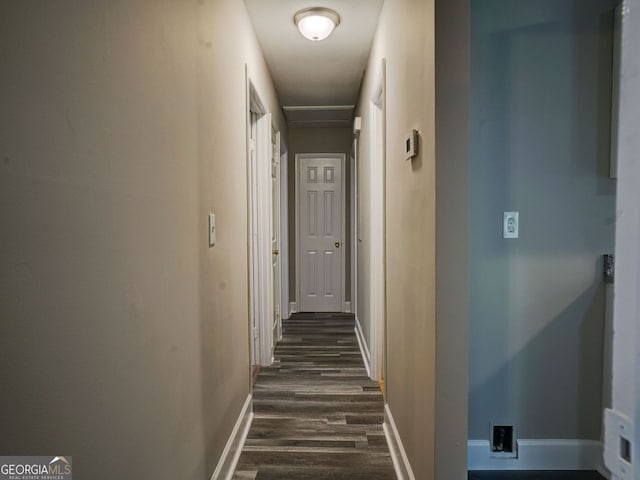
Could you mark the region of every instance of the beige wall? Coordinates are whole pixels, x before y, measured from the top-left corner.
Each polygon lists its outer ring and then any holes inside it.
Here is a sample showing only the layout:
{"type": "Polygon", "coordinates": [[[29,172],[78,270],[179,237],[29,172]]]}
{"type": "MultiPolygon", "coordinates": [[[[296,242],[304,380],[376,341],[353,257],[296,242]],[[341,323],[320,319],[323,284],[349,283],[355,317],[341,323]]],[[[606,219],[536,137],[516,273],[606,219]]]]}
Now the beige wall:
{"type": "Polygon", "coordinates": [[[74,456],[77,478],[209,479],[249,391],[246,219],[245,61],[266,103],[283,126],[274,91],[242,2],[229,0],[187,2],[127,0],[33,2],[0,2],[0,23],[0,105],[0,351],[2,432],[0,450],[5,454],[53,454],[61,452],[74,456]],[[207,212],[217,213],[218,243],[212,250],[207,246],[207,212]]]}
{"type": "Polygon", "coordinates": [[[371,215],[386,215],[386,243],[387,351],[386,374],[387,399],[416,478],[427,480],[434,478],[435,346],[435,166],[434,133],[434,2],[430,0],[387,0],[383,7],[359,103],[359,113],[364,121],[360,139],[359,174],[361,226],[358,265],[358,314],[370,342],[370,321],[367,317],[370,298],[366,281],[369,275],[371,239],[369,232],[371,215]],[[369,207],[372,193],[368,185],[371,135],[370,108],[375,79],[383,57],[386,64],[386,212],[371,212],[369,207]],[[420,152],[413,161],[405,161],[403,151],[404,137],[413,128],[420,130],[420,152]]]}
{"type": "Polygon", "coordinates": [[[345,155],[345,182],[346,188],[344,196],[345,222],[347,229],[345,233],[345,290],[345,301],[351,301],[351,294],[350,227],[350,184],[351,178],[349,164],[352,147],[352,128],[289,128],[288,161],[288,194],[289,214],[288,218],[289,226],[289,293],[291,301],[296,301],[297,297],[296,276],[296,252],[295,248],[296,228],[295,222],[296,210],[295,184],[296,180],[295,171],[295,155],[307,153],[341,153],[345,155]]]}

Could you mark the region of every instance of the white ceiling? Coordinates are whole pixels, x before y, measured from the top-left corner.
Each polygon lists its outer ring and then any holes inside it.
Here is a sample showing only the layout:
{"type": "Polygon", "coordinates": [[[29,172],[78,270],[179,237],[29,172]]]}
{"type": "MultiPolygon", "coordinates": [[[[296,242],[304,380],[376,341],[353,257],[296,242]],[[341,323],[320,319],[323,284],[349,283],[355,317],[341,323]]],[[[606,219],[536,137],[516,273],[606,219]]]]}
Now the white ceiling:
{"type": "Polygon", "coordinates": [[[383,0],[321,0],[317,2],[306,0],[245,0],[259,41],[290,126],[350,126],[353,111],[342,108],[304,109],[287,107],[352,106],[356,104],[360,85],[369,54],[383,0]],[[341,22],[329,38],[320,42],[311,42],[300,35],[292,19],[298,10],[317,6],[331,8],[340,14],[341,22]]]}

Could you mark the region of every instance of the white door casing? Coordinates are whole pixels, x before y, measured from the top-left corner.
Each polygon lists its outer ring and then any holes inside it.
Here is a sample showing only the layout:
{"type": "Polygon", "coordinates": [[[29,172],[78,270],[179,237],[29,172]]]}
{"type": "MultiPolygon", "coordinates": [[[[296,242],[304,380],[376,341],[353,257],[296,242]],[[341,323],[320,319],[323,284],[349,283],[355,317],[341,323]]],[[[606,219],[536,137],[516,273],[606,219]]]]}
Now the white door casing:
{"type": "Polygon", "coordinates": [[[640,210],[638,206],[640,202],[640,161],[638,154],[640,147],[640,131],[638,120],[640,116],[640,74],[640,58],[637,53],[637,46],[640,39],[640,0],[628,0],[623,3],[622,14],[619,105],[617,144],[617,205],[615,245],[616,262],[615,267],[613,337],[612,386],[612,408],[605,411],[605,435],[604,458],[614,480],[640,480],[640,335],[640,301],[638,295],[640,288],[640,210]]]}
{"type": "Polygon", "coordinates": [[[351,278],[351,312],[357,317],[357,267],[356,260],[358,257],[358,241],[357,220],[358,216],[357,207],[357,153],[357,138],[354,138],[352,145],[352,154],[350,158],[350,177],[351,181],[350,186],[350,226],[351,256],[350,260],[351,278]]]}
{"type": "MultiPolygon", "coordinates": [[[[280,198],[280,216],[281,220],[280,225],[281,229],[280,242],[281,283],[281,317],[286,319],[290,317],[289,305],[290,307],[289,290],[289,263],[288,220],[289,216],[288,201],[288,154],[286,152],[280,156],[280,183],[281,187],[280,198]]],[[[279,341],[282,337],[282,327],[280,332],[279,341]]],[[[281,151],[283,150],[283,146],[281,142],[281,151]]]]}
{"type": "Polygon", "coordinates": [[[280,133],[274,130],[272,134],[271,179],[271,238],[272,260],[272,325],[270,334],[272,338],[271,348],[273,357],[273,349],[280,338],[281,334],[281,267],[280,244],[280,157],[280,133]]]}
{"type": "Polygon", "coordinates": [[[298,310],[305,312],[339,312],[343,309],[345,268],[344,259],[344,223],[345,219],[344,204],[344,170],[345,154],[297,154],[296,159],[296,210],[297,216],[296,226],[297,260],[296,265],[298,289],[298,310]]]}
{"type": "Polygon", "coordinates": [[[248,167],[249,221],[249,301],[251,350],[251,365],[259,365],[260,349],[259,325],[260,319],[260,312],[258,295],[259,289],[259,272],[258,261],[259,257],[258,246],[258,218],[257,141],[257,133],[258,113],[250,109],[249,115],[250,119],[248,138],[248,157],[249,163],[248,167]]]}
{"type": "Polygon", "coordinates": [[[372,131],[371,140],[371,154],[370,181],[371,201],[370,236],[371,240],[370,251],[370,287],[371,343],[370,347],[371,359],[370,370],[372,380],[378,380],[385,377],[386,311],[386,262],[385,199],[386,192],[385,179],[385,84],[386,62],[383,58],[372,93],[370,106],[372,131]]]}
{"type": "Polygon", "coordinates": [[[272,141],[272,115],[267,113],[246,69],[247,114],[247,148],[248,216],[249,243],[248,247],[249,261],[249,328],[251,352],[251,365],[269,366],[272,362],[273,340],[274,285],[273,278],[272,243],[272,160],[273,156],[272,141]]]}
{"type": "Polygon", "coordinates": [[[272,117],[269,112],[258,119],[257,145],[258,215],[258,248],[259,256],[258,261],[259,287],[255,294],[259,303],[259,310],[260,316],[258,333],[260,340],[260,349],[259,364],[266,367],[272,363],[273,338],[272,333],[273,295],[271,239],[272,219],[272,203],[271,199],[272,185],[271,177],[272,165],[272,149],[271,145],[272,125],[272,117]]]}

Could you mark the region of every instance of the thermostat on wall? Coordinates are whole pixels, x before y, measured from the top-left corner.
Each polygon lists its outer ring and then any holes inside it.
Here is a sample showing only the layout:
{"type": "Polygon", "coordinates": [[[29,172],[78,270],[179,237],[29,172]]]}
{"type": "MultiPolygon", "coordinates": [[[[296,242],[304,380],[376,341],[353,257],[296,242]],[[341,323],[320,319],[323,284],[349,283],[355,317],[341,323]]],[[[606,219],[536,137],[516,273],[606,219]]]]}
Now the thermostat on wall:
{"type": "Polygon", "coordinates": [[[418,131],[414,129],[406,136],[405,141],[405,159],[408,160],[412,158],[417,155],[418,147],[418,131]]]}

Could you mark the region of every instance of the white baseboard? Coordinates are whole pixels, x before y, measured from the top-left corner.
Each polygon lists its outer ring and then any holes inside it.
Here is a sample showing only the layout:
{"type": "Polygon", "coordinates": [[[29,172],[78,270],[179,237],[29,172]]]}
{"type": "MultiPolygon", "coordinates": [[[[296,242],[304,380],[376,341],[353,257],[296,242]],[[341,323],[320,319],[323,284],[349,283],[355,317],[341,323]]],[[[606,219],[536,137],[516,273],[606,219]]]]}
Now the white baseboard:
{"type": "Polygon", "coordinates": [[[355,320],[355,333],[361,352],[363,360],[368,376],[371,377],[370,360],[370,352],[363,334],[361,325],[356,315],[355,320]]]}
{"type": "Polygon", "coordinates": [[[351,302],[349,301],[345,301],[343,307],[343,312],[346,313],[352,313],[351,308],[351,302]]]}
{"type": "Polygon", "coordinates": [[[385,412],[383,428],[392,459],[394,467],[398,480],[415,480],[415,478],[396,426],[390,409],[387,403],[385,406],[385,412]]]}
{"type": "Polygon", "coordinates": [[[210,480],[231,480],[233,475],[253,419],[252,404],[252,395],[249,394],[242,409],[216,468],[210,480]]]}
{"type": "Polygon", "coordinates": [[[289,315],[294,314],[292,313],[297,313],[297,302],[290,302],[289,305],[289,315]]]}
{"type": "Polygon", "coordinates": [[[597,470],[599,474],[603,477],[608,480],[610,480],[612,479],[612,475],[610,471],[603,465],[601,465],[597,470]]]}
{"type": "Polygon", "coordinates": [[[491,458],[490,444],[489,440],[468,440],[468,470],[597,470],[602,468],[603,448],[601,441],[572,439],[571,440],[553,439],[525,440],[517,440],[518,448],[518,458],[491,458]]]}

